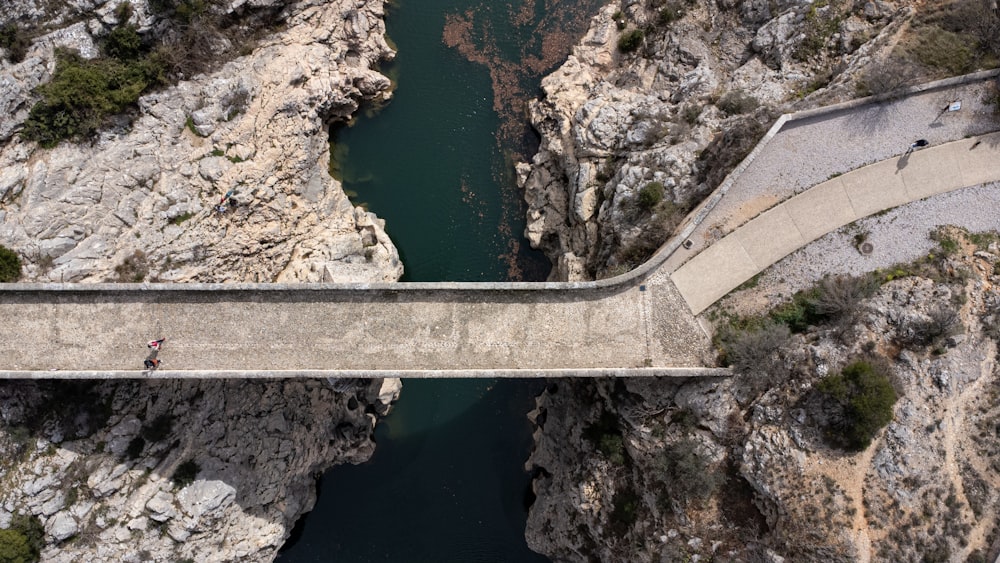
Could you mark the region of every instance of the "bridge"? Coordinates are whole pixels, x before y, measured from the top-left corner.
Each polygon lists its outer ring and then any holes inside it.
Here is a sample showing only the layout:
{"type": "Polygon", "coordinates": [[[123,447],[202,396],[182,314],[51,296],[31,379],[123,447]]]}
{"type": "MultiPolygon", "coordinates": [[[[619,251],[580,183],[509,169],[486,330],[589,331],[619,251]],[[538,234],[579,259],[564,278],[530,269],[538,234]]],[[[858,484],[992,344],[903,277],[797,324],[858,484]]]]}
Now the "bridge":
{"type": "MultiPolygon", "coordinates": [[[[751,154],[685,222],[678,233],[645,264],[623,276],[591,282],[543,283],[241,284],[0,284],[0,378],[104,378],[454,377],[726,376],[729,370],[714,367],[711,340],[695,316],[731,290],[790,252],[857,218],[941,192],[1000,180],[1000,134],[972,136],[870,164],[823,182],[771,207],[719,239],[692,250],[691,238],[723,197],[740,189],[739,183],[783,127],[849,112],[872,101],[864,100],[781,117],[751,154]],[[148,340],[167,338],[159,357],[164,365],[152,372],[141,370],[148,340]]],[[[944,90],[993,77],[993,72],[922,85],[913,94],[944,90]]]]}

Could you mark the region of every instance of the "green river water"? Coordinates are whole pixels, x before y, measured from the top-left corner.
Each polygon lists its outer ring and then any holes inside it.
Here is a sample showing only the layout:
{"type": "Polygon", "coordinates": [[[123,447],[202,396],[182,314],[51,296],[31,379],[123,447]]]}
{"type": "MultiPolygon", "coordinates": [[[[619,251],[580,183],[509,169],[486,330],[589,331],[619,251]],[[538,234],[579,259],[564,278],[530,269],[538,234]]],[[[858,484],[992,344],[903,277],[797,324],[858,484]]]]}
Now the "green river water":
{"type": "MultiPolygon", "coordinates": [[[[455,0],[402,0],[388,9],[387,30],[398,51],[396,60],[382,69],[397,85],[393,100],[379,109],[362,113],[350,127],[336,127],[331,136],[336,172],[354,202],[369,208],[387,221],[387,230],[403,257],[406,281],[542,281],[548,273],[548,261],[523,241],[524,205],[513,179],[512,162],[529,157],[536,143],[523,112],[524,101],[538,93],[539,78],[559,65],[602,3],[594,0],[515,0],[508,4],[455,0]]],[[[316,508],[302,519],[278,559],[282,563],[322,561],[477,562],[530,562],[547,560],[527,548],[524,532],[531,480],[523,467],[532,443],[526,414],[544,382],[537,380],[405,380],[400,401],[375,430],[376,452],[365,465],[332,467],[322,478],[316,508]]]]}

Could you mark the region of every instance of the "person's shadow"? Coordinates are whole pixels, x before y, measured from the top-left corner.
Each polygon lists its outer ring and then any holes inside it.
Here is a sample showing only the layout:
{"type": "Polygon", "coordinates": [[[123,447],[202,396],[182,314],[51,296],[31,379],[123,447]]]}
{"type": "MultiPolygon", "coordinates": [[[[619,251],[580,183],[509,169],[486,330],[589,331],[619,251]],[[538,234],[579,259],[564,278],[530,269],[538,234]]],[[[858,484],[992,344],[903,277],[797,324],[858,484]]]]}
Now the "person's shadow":
{"type": "Polygon", "coordinates": [[[901,156],[897,162],[897,174],[908,165],[909,158],[913,151],[910,149],[901,156]]]}

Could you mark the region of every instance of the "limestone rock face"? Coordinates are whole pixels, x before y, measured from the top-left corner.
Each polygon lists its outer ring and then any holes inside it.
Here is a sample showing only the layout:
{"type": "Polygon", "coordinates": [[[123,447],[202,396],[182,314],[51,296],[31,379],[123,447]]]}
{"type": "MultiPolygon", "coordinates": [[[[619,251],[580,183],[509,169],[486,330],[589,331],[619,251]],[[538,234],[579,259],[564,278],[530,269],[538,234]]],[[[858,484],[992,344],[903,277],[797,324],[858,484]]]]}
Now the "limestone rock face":
{"type": "Polygon", "coordinates": [[[118,561],[271,561],[289,534],[296,519],[315,503],[315,475],[336,463],[361,463],[373,453],[373,413],[385,413],[393,397],[379,398],[382,381],[341,381],[336,391],[326,381],[168,381],[98,382],[73,385],[73,395],[93,402],[79,402],[66,409],[53,408],[60,384],[21,382],[0,387],[6,427],[29,427],[32,437],[28,442],[4,431],[0,437],[3,477],[9,485],[0,495],[0,524],[16,513],[38,516],[46,531],[43,561],[68,562],[87,560],[118,561]]]}
{"type": "MultiPolygon", "coordinates": [[[[131,123],[118,122],[87,142],[43,149],[17,135],[37,97],[31,91],[54,73],[56,47],[74,49],[84,57],[98,56],[100,40],[117,23],[119,0],[64,2],[5,2],[0,24],[17,19],[51,31],[33,38],[21,63],[0,56],[0,244],[18,251],[25,265],[25,281],[316,282],[395,281],[403,274],[398,254],[378,217],[352,205],[329,172],[329,125],[349,119],[361,100],[385,101],[391,96],[389,80],[372,69],[395,55],[385,42],[382,1],[242,0],[211,4],[232,19],[274,16],[280,30],[262,38],[249,53],[170,87],[144,95],[131,123]]],[[[336,463],[361,463],[373,453],[372,426],[399,394],[399,381],[307,381],[139,381],[96,383],[5,382],[0,388],[0,475],[7,484],[0,493],[0,527],[8,526],[16,513],[37,517],[45,530],[43,561],[272,561],[297,519],[315,504],[315,476],[336,463]]],[[[132,21],[143,34],[161,22],[145,0],[132,0],[132,21]]]]}
{"type": "Polygon", "coordinates": [[[752,120],[764,131],[778,113],[814,103],[819,99],[839,101],[853,95],[850,75],[872,50],[889,42],[882,30],[896,29],[903,16],[895,11],[880,12],[881,16],[862,19],[852,12],[834,13],[832,5],[817,8],[808,0],[752,1],[701,2],[682,6],[680,18],[665,24],[661,12],[633,3],[622,9],[622,30],[614,22],[618,6],[608,6],[595,17],[589,31],[563,65],[542,81],[543,97],[530,103],[530,119],[541,137],[540,147],[530,163],[522,163],[517,174],[529,206],[525,236],[548,256],[554,266],[550,280],[574,280],[608,276],[633,268],[667,238],[689,209],[698,204],[736,162],[720,162],[707,147],[724,139],[724,133],[752,120]],[[838,64],[849,70],[830,80],[830,85],[798,102],[798,95],[820,69],[838,64]],[[826,19],[839,22],[836,31],[814,48],[815,38],[802,49],[808,31],[826,19]],[[625,54],[617,48],[620,36],[636,29],[647,29],[640,48],[625,54]],[[663,184],[662,204],[642,205],[639,192],[650,183],[663,184]],[[873,37],[868,43],[850,39],[873,37]]]}
{"type": "Polygon", "coordinates": [[[1000,296],[996,288],[1000,278],[991,254],[960,241],[955,256],[924,258],[917,267],[928,276],[910,275],[884,283],[847,318],[810,327],[783,345],[772,363],[723,380],[684,380],[561,381],[550,384],[532,413],[535,447],[526,467],[534,473],[533,489],[538,498],[529,511],[527,538],[531,547],[560,562],[594,558],[607,561],[918,561],[931,552],[961,561],[993,550],[994,539],[984,532],[997,526],[1000,448],[996,427],[1000,418],[994,390],[1000,379],[996,361],[1000,296]],[[886,369],[897,397],[890,420],[860,452],[841,448],[831,437],[843,432],[836,409],[822,398],[820,381],[859,359],[886,369]],[[704,477],[713,474],[725,480],[714,482],[704,477]]]}
{"type": "MultiPolygon", "coordinates": [[[[108,31],[114,19],[102,18],[118,2],[96,2],[97,8],[77,15],[89,19],[35,41],[23,62],[5,67],[0,82],[0,111],[9,116],[0,125],[0,242],[22,254],[28,280],[79,282],[113,281],[123,277],[114,270],[130,259],[148,268],[147,281],[394,281],[403,274],[399,256],[377,217],[354,207],[329,173],[328,124],[349,119],[361,99],[384,100],[390,96],[390,80],[371,69],[379,62],[395,56],[385,41],[382,2],[251,2],[250,4],[284,6],[285,25],[281,32],[263,39],[253,51],[212,71],[142,97],[138,115],[129,128],[104,131],[92,144],[63,143],[50,151],[19,139],[16,132],[34,101],[30,91],[54,69],[53,45],[71,46],[92,57],[95,36],[108,31]]],[[[144,2],[134,2],[136,14],[150,13],[144,2]]],[[[228,7],[236,13],[247,3],[236,1],[228,7]]]]}

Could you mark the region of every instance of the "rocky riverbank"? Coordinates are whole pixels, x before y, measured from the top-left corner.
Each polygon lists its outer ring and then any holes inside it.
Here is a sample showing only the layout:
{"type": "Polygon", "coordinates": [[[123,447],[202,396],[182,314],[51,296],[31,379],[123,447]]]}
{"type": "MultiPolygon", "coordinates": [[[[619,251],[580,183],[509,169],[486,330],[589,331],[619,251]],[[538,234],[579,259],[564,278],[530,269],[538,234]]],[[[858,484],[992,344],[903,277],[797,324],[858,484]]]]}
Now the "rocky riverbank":
{"type": "Polygon", "coordinates": [[[51,382],[11,382],[1,387],[5,431],[0,438],[4,487],[0,491],[0,527],[8,527],[14,514],[38,516],[45,529],[43,561],[272,561],[297,519],[314,506],[316,477],[334,463],[361,463],[375,451],[371,433],[377,416],[385,413],[398,391],[398,381],[340,381],[335,389],[324,381],[235,381],[151,381],[92,383],[51,382]]]}
{"type": "MultiPolygon", "coordinates": [[[[390,96],[390,81],[375,70],[380,62],[395,55],[385,42],[382,2],[261,2],[273,8],[282,30],[260,39],[252,51],[213,70],[143,96],[134,115],[83,143],[64,142],[48,150],[15,134],[38,98],[30,90],[49,78],[55,67],[54,47],[75,49],[84,57],[98,56],[98,42],[121,22],[116,19],[115,2],[96,2],[86,13],[32,15],[35,20],[55,19],[56,30],[35,38],[20,63],[3,62],[6,79],[0,92],[0,105],[8,116],[0,135],[0,242],[21,254],[28,280],[79,282],[108,281],[392,281],[402,276],[402,264],[379,218],[352,205],[328,170],[329,155],[328,124],[349,119],[362,99],[385,100],[390,96]],[[61,29],[59,21],[84,20],[61,29]]],[[[159,25],[147,4],[134,1],[132,17],[140,34],[159,25]]],[[[243,1],[219,7],[225,17],[239,18],[243,1]]]]}
{"type": "MultiPolygon", "coordinates": [[[[129,2],[99,1],[67,3],[14,2],[0,17],[0,161],[0,244],[17,251],[25,265],[23,281],[101,282],[396,281],[403,272],[398,253],[375,215],[353,206],[329,171],[329,124],[349,120],[363,100],[382,102],[391,96],[389,80],[376,71],[380,62],[395,56],[384,40],[382,1],[129,2]],[[169,13],[190,28],[200,9],[226,29],[210,31],[205,48],[233,55],[194,72],[180,71],[181,81],[142,95],[136,107],[106,121],[97,133],[47,149],[19,134],[40,96],[33,90],[53,77],[59,49],[71,49],[86,61],[103,55],[110,33],[130,23],[143,43],[164,32],[169,13]],[[226,41],[241,34],[254,36],[238,52],[226,41]]],[[[34,540],[44,561],[271,561],[296,520],[315,503],[315,478],[334,463],[361,463],[373,453],[372,427],[398,394],[399,381],[191,381],[75,383],[8,382],[1,386],[0,529],[35,519],[44,532],[34,540]]]]}

